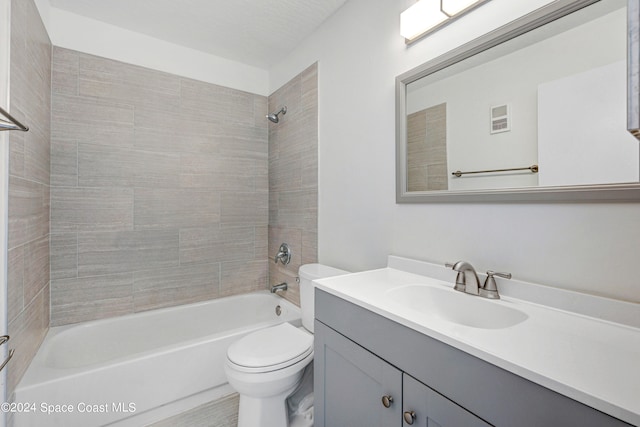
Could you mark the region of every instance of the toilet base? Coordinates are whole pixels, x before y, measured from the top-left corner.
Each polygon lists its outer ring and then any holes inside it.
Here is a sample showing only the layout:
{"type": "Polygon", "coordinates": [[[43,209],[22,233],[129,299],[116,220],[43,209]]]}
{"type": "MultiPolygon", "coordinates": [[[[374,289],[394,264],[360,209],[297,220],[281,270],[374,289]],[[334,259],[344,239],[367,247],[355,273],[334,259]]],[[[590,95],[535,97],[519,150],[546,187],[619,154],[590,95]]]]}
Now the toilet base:
{"type": "Polygon", "coordinates": [[[267,398],[257,398],[240,394],[238,421],[238,427],[285,427],[289,425],[288,418],[288,413],[286,405],[286,398],[294,391],[295,386],[290,389],[278,395],[267,398]]]}
{"type": "Polygon", "coordinates": [[[225,365],[225,371],[230,384],[240,395],[238,422],[238,427],[285,427],[289,426],[288,417],[288,410],[286,400],[298,387],[302,378],[305,367],[313,361],[313,351],[302,360],[297,363],[286,368],[275,371],[259,373],[241,372],[238,367],[228,360],[225,365]]]}

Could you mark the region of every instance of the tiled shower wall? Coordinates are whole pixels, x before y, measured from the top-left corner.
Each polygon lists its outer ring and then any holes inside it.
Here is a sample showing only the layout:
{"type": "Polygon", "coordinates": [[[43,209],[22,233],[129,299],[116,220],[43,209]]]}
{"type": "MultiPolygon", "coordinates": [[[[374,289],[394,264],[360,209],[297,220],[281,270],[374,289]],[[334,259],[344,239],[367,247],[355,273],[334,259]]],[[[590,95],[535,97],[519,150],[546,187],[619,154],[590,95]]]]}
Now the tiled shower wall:
{"type": "Polygon", "coordinates": [[[53,48],[51,171],[51,325],[59,325],[188,303],[267,288],[268,189],[268,134],[266,97],[251,94],[60,48],[53,48]]]}
{"type": "Polygon", "coordinates": [[[301,73],[275,92],[269,98],[269,111],[273,112],[279,110],[281,106],[286,105],[288,109],[286,115],[281,115],[279,124],[269,123],[269,279],[271,284],[287,282],[290,289],[283,293],[284,297],[299,305],[299,286],[295,280],[299,266],[303,264],[317,262],[318,182],[318,69],[316,63],[301,73]],[[289,265],[274,264],[273,259],[281,243],[288,243],[292,250],[293,256],[289,265]]]}
{"type": "Polygon", "coordinates": [[[446,116],[446,102],[411,114],[407,118],[407,191],[415,191],[448,190],[448,184],[446,116]]]}
{"type": "Polygon", "coordinates": [[[8,264],[8,330],[11,337],[8,345],[16,351],[8,367],[7,389],[9,396],[27,368],[46,334],[49,324],[49,200],[50,164],[51,44],[33,0],[12,0],[11,5],[10,107],[12,115],[31,128],[28,132],[10,131],[9,137],[8,264]]]}

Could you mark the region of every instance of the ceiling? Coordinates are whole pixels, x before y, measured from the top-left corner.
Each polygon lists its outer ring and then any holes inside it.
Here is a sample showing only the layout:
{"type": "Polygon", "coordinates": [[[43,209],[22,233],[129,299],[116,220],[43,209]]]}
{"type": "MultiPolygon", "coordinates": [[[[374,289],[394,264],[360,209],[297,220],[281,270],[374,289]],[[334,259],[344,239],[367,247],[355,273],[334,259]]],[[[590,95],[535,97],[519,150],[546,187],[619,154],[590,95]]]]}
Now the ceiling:
{"type": "Polygon", "coordinates": [[[345,0],[117,0],[50,0],[50,4],[54,7],[166,41],[260,68],[267,68],[282,59],[347,1],[345,0]]]}

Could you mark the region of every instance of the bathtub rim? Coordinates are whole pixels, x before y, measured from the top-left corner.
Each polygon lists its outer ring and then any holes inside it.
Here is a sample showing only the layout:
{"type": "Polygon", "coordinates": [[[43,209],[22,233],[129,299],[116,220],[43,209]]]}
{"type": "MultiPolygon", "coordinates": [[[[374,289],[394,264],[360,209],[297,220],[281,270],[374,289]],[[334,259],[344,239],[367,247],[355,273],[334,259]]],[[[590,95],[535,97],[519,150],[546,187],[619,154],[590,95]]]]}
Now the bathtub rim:
{"type": "Polygon", "coordinates": [[[126,315],[52,327],[51,326],[23,377],[14,390],[15,395],[22,391],[27,391],[34,387],[58,381],[62,378],[70,378],[119,366],[156,355],[163,355],[200,345],[231,336],[260,329],[286,321],[296,326],[301,326],[301,315],[299,307],[280,296],[265,290],[219,298],[199,302],[143,311],[126,315]],[[47,364],[47,344],[58,336],[72,329],[88,327],[96,324],[111,323],[141,316],[149,316],[162,312],[170,312],[192,308],[219,302],[226,299],[241,299],[254,295],[274,298],[280,305],[284,305],[290,315],[286,318],[260,322],[182,341],[169,343],[165,346],[159,347],[121,356],[92,364],[73,367],[55,367],[47,364]]]}

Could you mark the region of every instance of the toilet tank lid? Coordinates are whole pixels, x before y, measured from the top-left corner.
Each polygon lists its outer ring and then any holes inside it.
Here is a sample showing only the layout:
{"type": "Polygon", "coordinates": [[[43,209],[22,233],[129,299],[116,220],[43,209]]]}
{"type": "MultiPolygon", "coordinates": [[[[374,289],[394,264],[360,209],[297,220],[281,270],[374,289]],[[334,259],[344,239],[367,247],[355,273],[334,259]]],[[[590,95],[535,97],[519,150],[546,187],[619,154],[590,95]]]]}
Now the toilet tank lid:
{"type": "Polygon", "coordinates": [[[299,271],[299,276],[304,279],[313,280],[335,276],[346,274],[350,272],[318,263],[313,263],[311,264],[307,264],[300,266],[299,271]]]}

